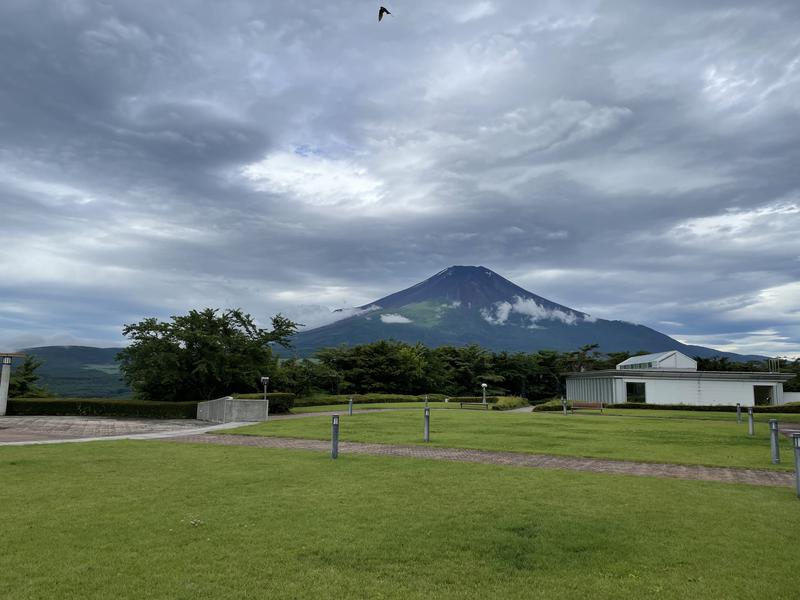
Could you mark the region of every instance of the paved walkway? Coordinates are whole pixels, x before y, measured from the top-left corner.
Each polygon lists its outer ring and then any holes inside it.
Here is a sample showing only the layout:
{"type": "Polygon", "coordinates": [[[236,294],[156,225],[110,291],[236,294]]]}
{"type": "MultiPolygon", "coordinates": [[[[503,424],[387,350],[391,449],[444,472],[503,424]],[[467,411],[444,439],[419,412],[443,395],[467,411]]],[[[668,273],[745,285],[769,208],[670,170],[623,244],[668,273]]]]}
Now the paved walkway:
{"type": "MultiPolygon", "coordinates": [[[[340,454],[359,454],[427,459],[541,468],[693,480],[712,481],[752,485],[794,487],[794,473],[760,470],[646,463],[585,458],[527,454],[422,446],[408,446],[345,442],[339,442],[340,454]]],[[[193,443],[319,451],[330,452],[330,441],[235,435],[217,435],[201,434],[197,435],[172,437],[171,441],[193,443]]]]}
{"type": "Polygon", "coordinates": [[[122,418],[64,416],[0,416],[0,446],[13,445],[44,444],[125,439],[155,439],[179,435],[183,436],[221,429],[246,425],[247,423],[233,423],[220,426],[197,420],[166,420],[122,418]]]}

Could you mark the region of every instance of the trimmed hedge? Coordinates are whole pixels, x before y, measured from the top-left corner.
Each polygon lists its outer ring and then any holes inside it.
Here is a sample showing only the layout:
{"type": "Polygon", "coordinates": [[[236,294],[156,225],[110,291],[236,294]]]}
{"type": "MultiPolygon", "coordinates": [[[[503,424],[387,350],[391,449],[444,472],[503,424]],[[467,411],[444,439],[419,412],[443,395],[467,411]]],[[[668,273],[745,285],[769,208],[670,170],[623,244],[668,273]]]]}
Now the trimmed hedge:
{"type": "MultiPolygon", "coordinates": [[[[622,409],[674,410],[693,411],[706,412],[710,411],[721,412],[736,412],[736,405],[705,406],[676,404],[668,405],[664,405],[641,403],[621,403],[606,406],[607,408],[622,409]]],[[[774,405],[758,406],[753,407],[755,413],[800,413],[800,403],[795,402],[779,406],[774,405]]],[[[741,409],[746,412],[746,406],[741,409]]]]}
{"type": "MultiPolygon", "coordinates": [[[[301,407],[316,406],[325,406],[341,404],[347,404],[352,396],[355,404],[394,403],[417,402],[424,402],[426,395],[410,395],[392,394],[373,393],[369,394],[336,395],[326,396],[318,396],[301,398],[295,399],[295,406],[301,407]]],[[[446,396],[441,394],[428,394],[428,400],[431,402],[443,402],[446,396]]]]}
{"type": "Polygon", "coordinates": [[[561,400],[557,399],[553,399],[539,404],[534,406],[533,410],[538,412],[541,411],[559,411],[563,410],[561,400]]]}
{"type": "Polygon", "coordinates": [[[20,398],[8,401],[7,414],[22,416],[91,416],[128,417],[162,419],[195,419],[197,415],[197,402],[158,402],[134,400],[124,400],[80,398],[32,398],[28,399],[20,398]]]}
{"type": "Polygon", "coordinates": [[[496,410],[500,411],[509,410],[525,407],[530,405],[528,401],[525,398],[508,396],[498,398],[496,403],[491,405],[491,410],[496,410]]]}
{"type": "MultiPolygon", "coordinates": [[[[483,402],[483,396],[464,396],[462,397],[450,397],[449,400],[451,402],[483,402]]],[[[486,396],[487,403],[495,403],[499,401],[499,397],[495,396],[486,396]]]]}
{"type": "MultiPolygon", "coordinates": [[[[269,401],[269,414],[285,414],[290,413],[295,403],[295,395],[290,393],[272,392],[274,393],[267,393],[267,398],[269,401]]],[[[264,400],[264,394],[251,393],[246,394],[234,394],[234,398],[239,399],[264,400]]]]}

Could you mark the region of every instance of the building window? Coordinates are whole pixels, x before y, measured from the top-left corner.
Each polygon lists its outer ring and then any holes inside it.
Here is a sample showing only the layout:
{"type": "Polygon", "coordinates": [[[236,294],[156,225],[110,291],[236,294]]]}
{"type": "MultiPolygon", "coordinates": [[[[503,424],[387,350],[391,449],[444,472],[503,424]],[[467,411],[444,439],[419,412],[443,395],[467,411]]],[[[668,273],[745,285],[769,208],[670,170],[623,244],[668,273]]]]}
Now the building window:
{"type": "Polygon", "coordinates": [[[643,382],[626,382],[626,402],[642,403],[646,403],[646,384],[643,382]]]}

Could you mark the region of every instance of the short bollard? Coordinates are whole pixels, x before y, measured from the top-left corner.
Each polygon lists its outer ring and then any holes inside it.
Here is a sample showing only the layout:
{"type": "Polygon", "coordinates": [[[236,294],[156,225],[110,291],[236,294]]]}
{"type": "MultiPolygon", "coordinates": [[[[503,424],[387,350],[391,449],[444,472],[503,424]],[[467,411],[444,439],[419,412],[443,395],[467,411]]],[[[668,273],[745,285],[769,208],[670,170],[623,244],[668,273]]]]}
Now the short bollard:
{"type": "Polygon", "coordinates": [[[771,452],[772,464],[780,464],[779,438],[778,421],[775,419],[770,419],[769,422],[770,436],[771,452]]]}
{"type": "Polygon", "coordinates": [[[426,393],[425,398],[425,402],[424,407],[427,408],[428,408],[428,396],[426,393]]]}
{"type": "Polygon", "coordinates": [[[753,407],[748,407],[748,436],[754,436],[754,422],[753,407]]]}
{"type": "Polygon", "coordinates": [[[567,416],[567,400],[562,398],[561,402],[562,402],[563,415],[566,416],[567,416]]]}
{"type": "Polygon", "coordinates": [[[800,434],[795,433],[792,437],[793,439],[793,444],[795,460],[796,480],[796,490],[798,498],[800,498],[800,434]]]}
{"type": "Polygon", "coordinates": [[[430,408],[424,408],[424,441],[429,443],[430,439],[430,408]]]}
{"type": "Polygon", "coordinates": [[[331,450],[331,458],[336,459],[338,456],[339,427],[339,415],[333,415],[332,418],[331,450]]]}
{"type": "Polygon", "coordinates": [[[349,412],[349,416],[352,416],[353,414],[353,399],[352,396],[349,400],[349,408],[348,406],[349,412]]]}
{"type": "Polygon", "coordinates": [[[741,407],[741,403],[737,403],[736,408],[737,421],[740,425],[742,422],[741,407]]]}

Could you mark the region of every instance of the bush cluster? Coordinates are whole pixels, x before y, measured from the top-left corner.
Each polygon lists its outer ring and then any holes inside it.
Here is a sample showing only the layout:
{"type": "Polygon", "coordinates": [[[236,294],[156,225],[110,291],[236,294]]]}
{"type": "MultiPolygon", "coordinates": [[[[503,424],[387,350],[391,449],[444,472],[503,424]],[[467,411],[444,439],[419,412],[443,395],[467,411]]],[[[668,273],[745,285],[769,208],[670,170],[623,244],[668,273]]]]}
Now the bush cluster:
{"type": "Polygon", "coordinates": [[[127,417],[165,419],[195,419],[197,414],[197,402],[158,402],[134,400],[125,400],[74,398],[21,398],[8,401],[7,411],[9,415],[31,416],[84,416],[127,417]]]}
{"type": "Polygon", "coordinates": [[[534,406],[534,411],[561,411],[562,407],[561,400],[559,399],[553,399],[534,406]]]}
{"type": "Polygon", "coordinates": [[[525,407],[530,405],[528,401],[524,398],[512,396],[508,396],[504,397],[499,397],[495,403],[491,405],[491,410],[500,410],[498,411],[510,410],[525,407]]]}
{"type": "MultiPolygon", "coordinates": [[[[269,401],[269,414],[285,414],[290,413],[295,404],[295,394],[278,392],[266,393],[269,401]]],[[[247,394],[234,394],[235,399],[241,399],[264,400],[264,394],[252,393],[247,394]]]]}

